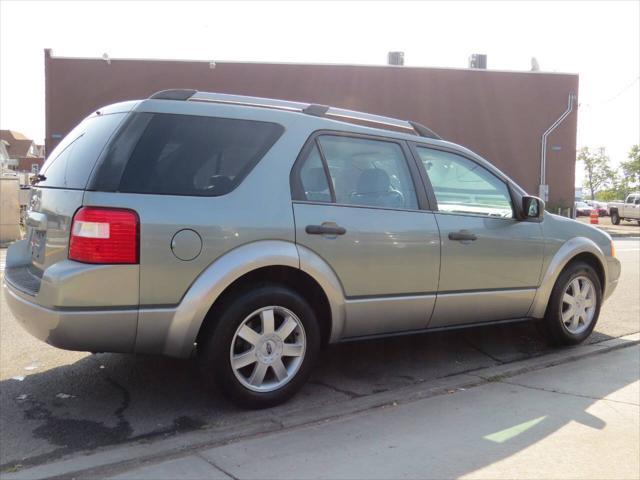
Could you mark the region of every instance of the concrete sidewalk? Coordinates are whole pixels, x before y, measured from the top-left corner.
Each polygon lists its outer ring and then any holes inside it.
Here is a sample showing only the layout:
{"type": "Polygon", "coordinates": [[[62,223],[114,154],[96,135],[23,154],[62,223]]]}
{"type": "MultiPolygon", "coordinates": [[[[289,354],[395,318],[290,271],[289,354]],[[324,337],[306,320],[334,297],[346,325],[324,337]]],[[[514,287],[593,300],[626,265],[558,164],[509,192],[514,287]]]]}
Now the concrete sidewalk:
{"type": "Polygon", "coordinates": [[[315,424],[263,435],[208,449],[176,456],[151,464],[121,466],[86,474],[84,478],[158,479],[243,478],[478,478],[640,478],[640,347],[636,345],[507,378],[500,378],[473,388],[452,390],[447,394],[406,403],[401,403],[315,424]]]}

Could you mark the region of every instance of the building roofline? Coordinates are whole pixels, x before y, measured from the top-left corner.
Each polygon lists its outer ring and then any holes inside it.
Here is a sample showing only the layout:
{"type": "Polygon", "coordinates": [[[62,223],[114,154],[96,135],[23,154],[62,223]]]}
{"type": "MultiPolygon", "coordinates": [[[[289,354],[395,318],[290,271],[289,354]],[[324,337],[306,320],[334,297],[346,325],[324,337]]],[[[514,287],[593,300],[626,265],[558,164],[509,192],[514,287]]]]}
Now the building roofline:
{"type": "Polygon", "coordinates": [[[512,70],[484,69],[449,67],[413,66],[402,66],[379,64],[317,63],[295,62],[253,61],[216,60],[188,59],[152,58],[114,58],[91,57],[83,56],[76,57],[70,56],[54,56],[51,49],[45,49],[45,56],[52,59],[71,60],[87,60],[109,62],[113,61],[124,62],[128,61],[143,62],[173,62],[213,64],[218,65],[230,64],[263,65],[306,66],[343,67],[347,68],[352,67],[363,68],[383,68],[405,70],[438,70],[472,72],[483,74],[491,73],[506,74],[554,75],[563,76],[579,76],[579,73],[542,71],[512,70]]]}

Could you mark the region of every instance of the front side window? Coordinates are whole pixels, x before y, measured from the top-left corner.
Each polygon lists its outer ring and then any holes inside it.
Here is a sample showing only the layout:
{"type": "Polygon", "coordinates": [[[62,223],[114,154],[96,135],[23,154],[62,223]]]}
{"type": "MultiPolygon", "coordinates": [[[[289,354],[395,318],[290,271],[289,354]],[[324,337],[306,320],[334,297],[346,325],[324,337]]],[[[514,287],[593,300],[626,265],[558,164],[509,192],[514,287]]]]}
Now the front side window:
{"type": "Polygon", "coordinates": [[[213,196],[226,194],[235,188],[272,146],[284,131],[283,127],[273,123],[214,117],[167,114],[154,114],[132,152],[122,176],[119,188],[121,192],[178,195],[213,196]]]}
{"type": "MultiPolygon", "coordinates": [[[[319,163],[313,159],[320,155],[324,156],[329,172],[335,196],[335,202],[339,204],[402,209],[418,209],[418,204],[414,186],[402,148],[396,143],[369,139],[330,135],[321,135],[316,140],[317,144],[308,158],[314,161],[315,171],[320,178],[319,163]]],[[[329,188],[313,195],[322,195],[325,200],[329,188]]],[[[315,187],[325,187],[319,180],[315,187]]],[[[306,199],[310,200],[308,192],[306,199]]]]}
{"type": "Polygon", "coordinates": [[[458,155],[438,150],[419,147],[417,149],[421,162],[425,169],[433,189],[438,205],[438,211],[450,213],[467,214],[506,218],[513,218],[513,212],[511,200],[507,184],[476,163],[458,155]]]}

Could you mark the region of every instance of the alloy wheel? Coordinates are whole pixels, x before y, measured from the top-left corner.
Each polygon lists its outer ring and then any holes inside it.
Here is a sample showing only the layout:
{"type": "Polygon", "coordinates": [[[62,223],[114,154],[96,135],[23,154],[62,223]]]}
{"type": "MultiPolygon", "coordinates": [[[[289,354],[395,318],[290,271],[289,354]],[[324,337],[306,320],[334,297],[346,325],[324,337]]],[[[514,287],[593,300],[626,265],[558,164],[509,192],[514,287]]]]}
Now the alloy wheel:
{"type": "Polygon", "coordinates": [[[596,311],[597,303],[597,299],[595,287],[592,281],[587,276],[578,276],[572,280],[566,287],[562,298],[561,313],[562,321],[566,330],[572,334],[577,335],[588,329],[592,322],[596,311]]]}
{"type": "Polygon", "coordinates": [[[243,320],[237,329],[231,343],[230,354],[231,369],[238,380],[246,389],[258,392],[270,392],[281,388],[293,378],[299,369],[303,361],[306,349],[306,337],[302,322],[292,311],[280,306],[269,306],[254,311],[243,320]]]}

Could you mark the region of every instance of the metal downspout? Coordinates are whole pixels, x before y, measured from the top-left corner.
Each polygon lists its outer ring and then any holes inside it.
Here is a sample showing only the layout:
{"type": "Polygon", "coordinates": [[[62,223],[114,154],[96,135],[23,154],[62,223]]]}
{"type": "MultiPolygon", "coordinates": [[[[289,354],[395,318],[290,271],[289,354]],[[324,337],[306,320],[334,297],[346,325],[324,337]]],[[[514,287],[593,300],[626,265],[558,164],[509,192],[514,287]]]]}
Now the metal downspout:
{"type": "Polygon", "coordinates": [[[575,93],[571,92],[568,97],[568,103],[567,108],[561,115],[543,134],[541,140],[541,153],[540,176],[539,195],[545,202],[548,201],[548,194],[546,182],[546,164],[547,142],[548,137],[566,118],[573,110],[576,97],[575,93]]]}

